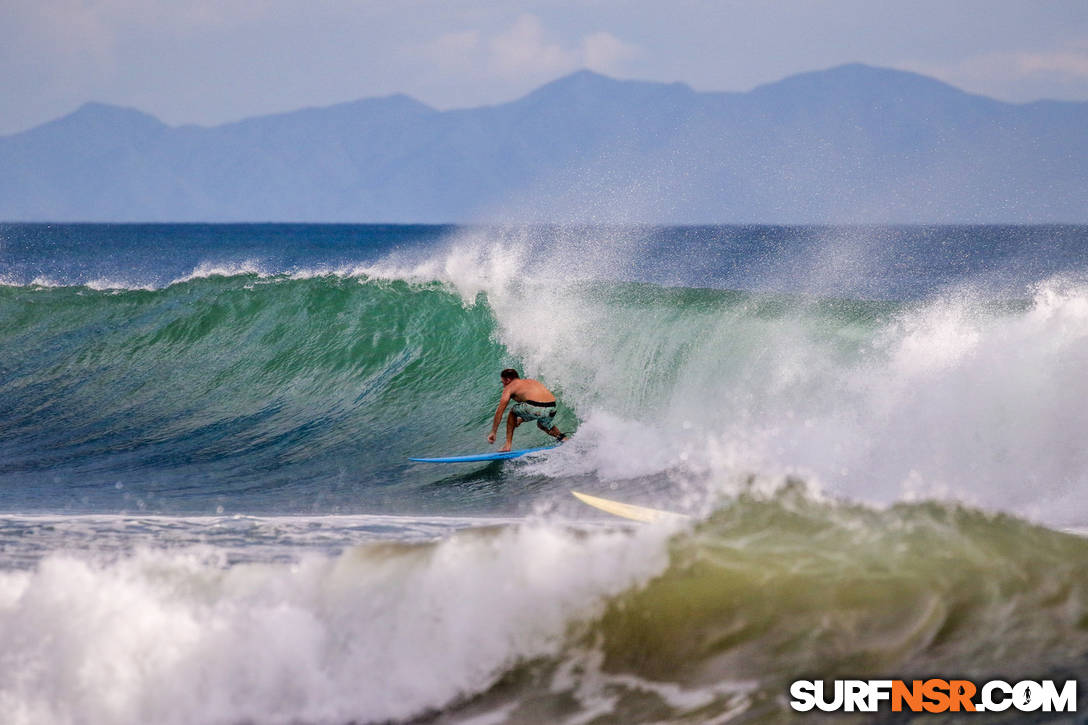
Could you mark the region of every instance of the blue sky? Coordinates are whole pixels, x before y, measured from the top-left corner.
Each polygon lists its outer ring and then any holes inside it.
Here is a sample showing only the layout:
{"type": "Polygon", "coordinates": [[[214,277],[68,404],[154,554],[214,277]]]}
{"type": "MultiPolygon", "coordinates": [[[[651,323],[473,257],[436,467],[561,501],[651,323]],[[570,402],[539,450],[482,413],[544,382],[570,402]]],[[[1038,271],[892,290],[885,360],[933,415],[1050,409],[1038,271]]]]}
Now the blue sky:
{"type": "Polygon", "coordinates": [[[925,73],[970,91],[1018,102],[1047,98],[1088,101],[1088,0],[1023,1],[817,0],[790,2],[618,2],[599,0],[537,2],[307,0],[2,0],[0,31],[0,134],[16,132],[67,113],[90,99],[139,108],[169,123],[215,124],[256,115],[402,92],[442,109],[506,101],[583,66],[615,77],[684,82],[703,91],[740,91],[796,73],[855,61],[925,73]]]}

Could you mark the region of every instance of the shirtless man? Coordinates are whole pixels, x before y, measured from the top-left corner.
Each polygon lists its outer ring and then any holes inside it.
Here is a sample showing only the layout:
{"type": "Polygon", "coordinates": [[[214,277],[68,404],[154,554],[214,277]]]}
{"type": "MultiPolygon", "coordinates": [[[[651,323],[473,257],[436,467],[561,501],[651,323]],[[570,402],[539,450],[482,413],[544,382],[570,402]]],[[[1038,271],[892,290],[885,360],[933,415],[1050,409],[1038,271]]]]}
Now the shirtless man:
{"type": "Polygon", "coordinates": [[[511,451],[514,429],[526,420],[536,420],[539,428],[563,443],[567,436],[552,424],[557,411],[556,398],[542,383],[532,379],[521,379],[517,371],[513,369],[504,369],[500,375],[503,387],[503,392],[495,414],[491,433],[487,437],[488,443],[493,444],[503,414],[511,399],[516,401],[507,419],[506,436],[505,444],[499,452],[511,451]]]}

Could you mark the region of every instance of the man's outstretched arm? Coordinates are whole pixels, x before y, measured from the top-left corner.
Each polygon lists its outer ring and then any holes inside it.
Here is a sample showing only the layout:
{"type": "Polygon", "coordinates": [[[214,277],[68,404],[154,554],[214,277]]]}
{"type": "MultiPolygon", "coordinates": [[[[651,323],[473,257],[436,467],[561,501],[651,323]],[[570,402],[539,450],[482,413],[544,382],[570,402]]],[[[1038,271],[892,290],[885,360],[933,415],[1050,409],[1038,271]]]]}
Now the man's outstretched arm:
{"type": "Polygon", "coordinates": [[[511,395],[509,390],[504,389],[499,403],[494,416],[492,429],[487,438],[489,444],[494,443],[499,425],[501,421],[505,410],[509,402],[511,395]]]}

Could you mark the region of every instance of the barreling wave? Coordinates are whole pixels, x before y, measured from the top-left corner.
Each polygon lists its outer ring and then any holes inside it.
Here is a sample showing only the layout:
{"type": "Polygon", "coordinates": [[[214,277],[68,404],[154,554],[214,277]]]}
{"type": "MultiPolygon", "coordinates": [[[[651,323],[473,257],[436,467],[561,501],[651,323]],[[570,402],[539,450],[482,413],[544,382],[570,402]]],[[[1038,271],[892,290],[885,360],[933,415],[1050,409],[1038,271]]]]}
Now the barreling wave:
{"type": "Polygon", "coordinates": [[[504,359],[500,346],[491,339],[494,325],[484,307],[468,307],[441,285],[414,285],[330,276],[299,279],[244,274],[195,278],[156,290],[96,290],[86,287],[0,287],[0,306],[6,319],[0,341],[7,353],[0,363],[0,393],[8,403],[0,427],[4,432],[2,474],[17,475],[64,471],[86,483],[134,471],[160,481],[148,484],[147,493],[181,484],[204,487],[204,494],[227,494],[250,487],[293,486],[336,477],[338,465],[364,470],[386,467],[409,451],[483,419],[491,374],[504,359]]]}
{"type": "MultiPolygon", "coordinates": [[[[296,561],[226,565],[224,549],[198,544],[185,549],[139,549],[122,557],[50,553],[33,570],[0,572],[0,706],[13,724],[91,722],[121,725],[148,722],[364,723],[421,719],[428,722],[790,722],[782,695],[796,678],[965,676],[980,682],[993,677],[1070,679],[1083,672],[1088,620],[1088,541],[1002,516],[987,515],[951,504],[901,504],[882,510],[817,502],[792,485],[769,495],[743,494],[691,527],[579,528],[541,522],[470,529],[436,541],[366,543],[331,557],[308,555],[296,561]]],[[[293,525],[277,520],[266,525],[279,537],[293,525]]]]}
{"type": "MultiPolygon", "coordinates": [[[[1057,278],[1041,284],[1028,299],[994,299],[963,288],[915,302],[884,302],[664,286],[577,276],[570,268],[525,270],[516,249],[458,248],[422,262],[276,275],[248,267],[206,269],[159,289],[1,286],[0,393],[9,404],[0,421],[0,475],[36,485],[3,489],[41,492],[40,508],[60,494],[66,507],[105,510],[300,512],[342,510],[436,512],[498,508],[524,511],[537,490],[632,482],[628,490],[684,491],[686,504],[696,509],[754,474],[774,485],[796,475],[830,494],[883,503],[936,496],[1073,526],[1088,522],[1088,511],[1076,491],[1088,481],[1088,453],[1079,436],[1087,428],[1088,293],[1082,283],[1057,278]],[[496,371],[511,365],[545,381],[561,398],[560,429],[579,431],[575,441],[543,462],[458,477],[408,464],[406,457],[481,449],[498,391],[496,371]]],[[[517,441],[532,444],[541,434],[522,428],[517,441]]]]}

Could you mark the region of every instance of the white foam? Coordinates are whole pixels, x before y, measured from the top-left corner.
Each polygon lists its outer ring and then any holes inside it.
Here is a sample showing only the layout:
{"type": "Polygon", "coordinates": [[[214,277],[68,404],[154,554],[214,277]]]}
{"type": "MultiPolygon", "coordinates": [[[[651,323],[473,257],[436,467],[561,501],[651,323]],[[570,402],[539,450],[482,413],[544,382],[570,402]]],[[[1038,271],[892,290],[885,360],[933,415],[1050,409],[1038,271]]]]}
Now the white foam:
{"type": "Polygon", "coordinates": [[[623,690],[650,693],[666,703],[681,718],[694,716],[698,711],[711,705],[717,700],[728,700],[728,707],[718,722],[726,722],[750,706],[749,694],[759,686],[756,681],[724,681],[709,683],[701,687],[687,688],[671,682],[658,682],[628,674],[612,674],[605,671],[603,650],[597,647],[572,651],[554,674],[550,688],[552,692],[571,692],[581,705],[580,712],[564,722],[569,724],[590,722],[613,713],[623,690]]]}
{"type": "Polygon", "coordinates": [[[237,262],[200,263],[190,272],[163,284],[129,278],[123,278],[107,276],[84,279],[75,278],[62,281],[50,276],[38,275],[28,282],[21,282],[12,277],[0,277],[0,285],[8,286],[53,288],[84,287],[97,291],[157,290],[173,285],[206,278],[254,275],[266,279],[280,274],[266,268],[257,260],[244,260],[237,262]]]}
{"type": "Polygon", "coordinates": [[[487,689],[501,673],[522,659],[557,653],[571,625],[600,613],[604,600],[660,572],[667,564],[664,529],[576,532],[541,524],[457,535],[436,544],[363,546],[332,559],[312,555],[293,565],[249,564],[228,567],[214,550],[179,552],[148,551],[102,563],[62,554],[49,555],[33,572],[0,572],[0,710],[11,725],[239,722],[283,723],[368,721],[406,718],[487,689]]]}
{"type": "Polygon", "coordinates": [[[26,286],[35,287],[53,288],[67,286],[50,277],[42,275],[39,275],[32,279],[30,283],[26,286]]]}
{"type": "Polygon", "coordinates": [[[237,262],[204,262],[199,264],[188,274],[171,281],[167,286],[183,283],[195,280],[216,277],[229,277],[249,275],[256,275],[260,277],[272,276],[273,272],[269,271],[259,260],[250,259],[237,262]]]}
{"type": "MultiPolygon", "coordinates": [[[[416,273],[449,280],[468,300],[483,290],[495,315],[497,337],[524,365],[523,375],[543,379],[581,419],[577,445],[552,456],[537,469],[552,475],[594,475],[613,480],[668,474],[722,484],[755,472],[775,481],[798,474],[826,492],[881,503],[930,495],[1012,512],[1058,525],[1088,522],[1088,507],[1076,493],[1088,483],[1088,448],[1082,444],[1088,421],[1088,286],[1058,279],[1040,284],[1027,310],[1002,310],[965,288],[905,310],[877,328],[851,332],[845,319],[822,320],[818,309],[760,316],[743,307],[675,312],[667,304],[617,303],[602,296],[600,288],[557,279],[554,270],[530,268],[528,254],[483,246],[460,249],[416,273]]],[[[599,261],[588,259],[582,273],[593,278],[599,261]]]]}
{"type": "Polygon", "coordinates": [[[118,291],[139,290],[152,291],[157,289],[155,285],[147,283],[142,283],[127,281],[123,281],[107,278],[100,278],[86,282],[83,286],[98,291],[118,291]]]}
{"type": "Polygon", "coordinates": [[[375,280],[400,280],[418,283],[441,282],[450,285],[461,297],[466,304],[474,304],[478,295],[483,292],[496,296],[500,295],[516,281],[529,251],[527,245],[515,241],[507,243],[487,243],[477,240],[455,242],[443,253],[437,253],[422,259],[409,258],[393,255],[373,264],[356,267],[353,271],[356,275],[375,280]]]}

